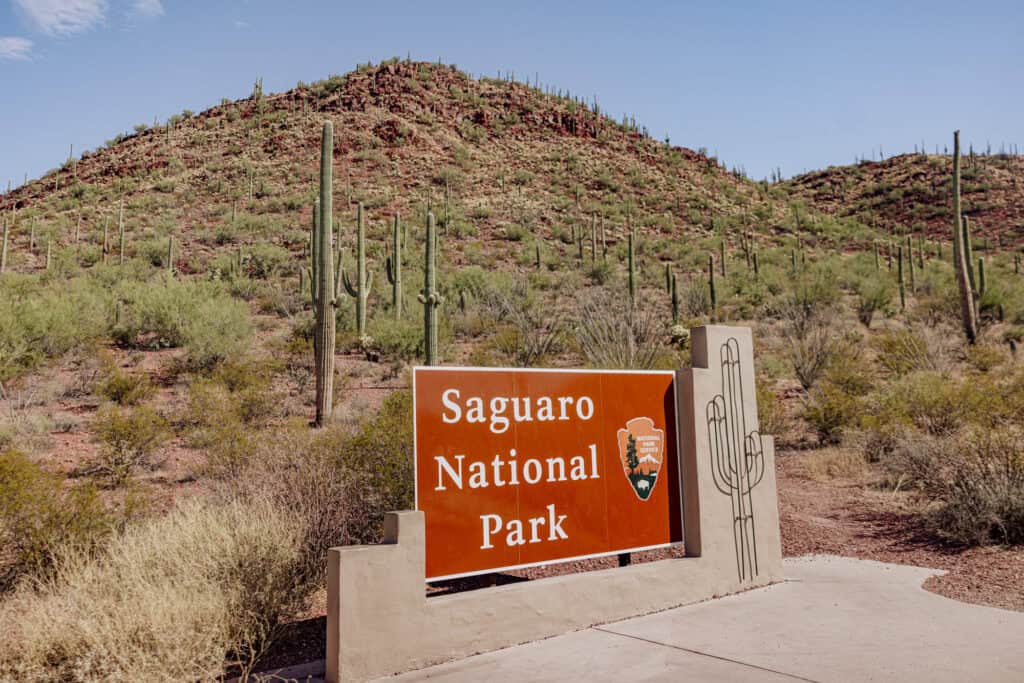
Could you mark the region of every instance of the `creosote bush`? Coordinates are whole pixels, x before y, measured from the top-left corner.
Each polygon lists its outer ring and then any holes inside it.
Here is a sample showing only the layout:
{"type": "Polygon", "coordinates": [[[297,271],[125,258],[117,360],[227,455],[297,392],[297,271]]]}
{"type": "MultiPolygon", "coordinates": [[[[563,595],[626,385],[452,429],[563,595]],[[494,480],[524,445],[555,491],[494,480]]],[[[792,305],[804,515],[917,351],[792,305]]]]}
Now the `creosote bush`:
{"type": "Polygon", "coordinates": [[[94,430],[101,443],[100,452],[88,469],[89,472],[109,479],[115,485],[124,484],[137,468],[151,466],[153,455],[169,436],[170,430],[167,420],[147,406],[125,408],[109,405],[100,409],[94,421],[94,430]]]}
{"type": "Polygon", "coordinates": [[[114,524],[114,517],[104,507],[95,488],[86,481],[65,490],[60,477],[46,472],[17,449],[0,452],[0,592],[8,591],[21,577],[44,578],[52,569],[56,553],[66,548],[81,553],[89,551],[109,533],[114,524]]]}

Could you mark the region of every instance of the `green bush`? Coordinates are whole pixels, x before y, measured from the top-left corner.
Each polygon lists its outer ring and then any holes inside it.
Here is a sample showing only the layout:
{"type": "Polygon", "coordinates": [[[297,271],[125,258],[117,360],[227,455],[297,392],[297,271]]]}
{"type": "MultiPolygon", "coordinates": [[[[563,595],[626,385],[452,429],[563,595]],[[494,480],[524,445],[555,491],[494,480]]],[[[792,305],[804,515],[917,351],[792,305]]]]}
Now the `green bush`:
{"type": "Polygon", "coordinates": [[[152,454],[167,440],[170,431],[168,421],[149,407],[121,408],[111,405],[100,409],[92,426],[101,444],[100,452],[90,468],[91,472],[107,478],[116,485],[126,482],[136,467],[150,467],[152,454]]]}
{"type": "Polygon", "coordinates": [[[193,369],[209,369],[234,354],[242,352],[247,346],[252,333],[252,329],[247,306],[225,294],[219,283],[195,281],[168,280],[137,286],[121,295],[126,301],[121,323],[114,329],[115,337],[122,344],[145,348],[185,347],[187,352],[186,364],[193,369]]]}
{"type": "Polygon", "coordinates": [[[0,592],[8,590],[22,577],[43,577],[51,571],[57,553],[65,549],[86,552],[102,540],[111,529],[114,521],[104,508],[93,485],[82,484],[66,489],[62,486],[62,478],[46,472],[18,450],[0,451],[0,550],[0,592]]]}

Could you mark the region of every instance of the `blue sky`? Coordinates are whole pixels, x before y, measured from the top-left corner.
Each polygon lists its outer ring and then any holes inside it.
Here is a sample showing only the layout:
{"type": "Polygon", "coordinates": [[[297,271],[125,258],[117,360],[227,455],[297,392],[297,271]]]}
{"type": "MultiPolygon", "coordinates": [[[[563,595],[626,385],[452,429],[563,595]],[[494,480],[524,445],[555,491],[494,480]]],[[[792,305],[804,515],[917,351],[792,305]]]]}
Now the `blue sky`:
{"type": "Polygon", "coordinates": [[[65,161],[70,143],[78,151],[98,147],[118,133],[187,109],[198,111],[227,98],[245,97],[258,76],[271,92],[353,69],[354,64],[398,55],[455,64],[474,74],[512,71],[597,99],[615,117],[630,113],[655,136],[696,149],[702,147],[759,179],[778,166],[786,176],[863,157],[909,151],[923,140],[929,149],[949,143],[954,128],[977,147],[1024,142],[1024,2],[878,2],[874,1],[714,2],[442,2],[379,2],[108,0],[0,0],[0,185],[37,176],[65,161]]]}

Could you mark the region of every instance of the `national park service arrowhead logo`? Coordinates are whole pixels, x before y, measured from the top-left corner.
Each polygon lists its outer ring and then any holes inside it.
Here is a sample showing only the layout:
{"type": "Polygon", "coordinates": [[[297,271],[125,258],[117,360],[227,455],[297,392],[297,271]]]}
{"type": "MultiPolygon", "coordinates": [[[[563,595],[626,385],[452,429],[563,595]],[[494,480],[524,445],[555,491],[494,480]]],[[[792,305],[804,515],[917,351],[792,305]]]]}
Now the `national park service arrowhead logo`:
{"type": "Polygon", "coordinates": [[[628,421],[625,428],[618,430],[617,435],[620,458],[625,476],[640,500],[647,500],[653,492],[663,462],[665,446],[665,431],[655,428],[652,418],[638,417],[628,421]]]}

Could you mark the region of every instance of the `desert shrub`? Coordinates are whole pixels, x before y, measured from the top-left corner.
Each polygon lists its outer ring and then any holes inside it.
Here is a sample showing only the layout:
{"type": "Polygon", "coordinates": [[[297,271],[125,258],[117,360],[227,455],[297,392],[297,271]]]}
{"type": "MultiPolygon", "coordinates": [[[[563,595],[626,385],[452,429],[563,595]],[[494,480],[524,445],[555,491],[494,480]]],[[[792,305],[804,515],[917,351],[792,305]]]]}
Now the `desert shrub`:
{"type": "Polygon", "coordinates": [[[422,322],[413,322],[409,320],[394,320],[393,318],[377,317],[369,322],[367,331],[371,339],[370,346],[384,356],[407,361],[414,359],[422,353],[423,341],[422,322]]]}
{"type": "Polygon", "coordinates": [[[762,433],[777,436],[781,436],[788,431],[788,424],[782,404],[769,379],[762,376],[757,379],[756,389],[759,423],[759,429],[762,433]]]}
{"type": "Polygon", "coordinates": [[[532,367],[537,366],[560,350],[566,325],[560,313],[541,306],[525,290],[515,289],[509,294],[497,289],[488,289],[481,292],[482,303],[500,320],[507,322],[490,340],[492,346],[519,367],[532,367]]]}
{"type": "Polygon", "coordinates": [[[940,534],[965,544],[983,544],[993,542],[1024,544],[1024,436],[1018,425],[995,430],[971,428],[938,436],[910,432],[886,463],[896,474],[915,486],[936,504],[928,513],[928,518],[940,534]]]}
{"type": "Polygon", "coordinates": [[[922,331],[909,330],[886,331],[873,338],[872,343],[878,353],[878,363],[891,373],[898,376],[921,370],[937,371],[942,369],[941,355],[922,331]]]}
{"type": "Polygon", "coordinates": [[[661,350],[662,322],[652,309],[636,306],[626,297],[603,293],[588,300],[583,301],[575,328],[577,342],[588,363],[593,367],[649,369],[655,365],[661,350]]]}
{"type": "Polygon", "coordinates": [[[103,397],[120,405],[125,406],[137,405],[153,395],[155,388],[146,374],[139,372],[123,372],[113,362],[108,360],[103,369],[103,375],[96,384],[96,393],[103,397]]]}
{"type": "Polygon", "coordinates": [[[252,332],[248,309],[245,304],[226,295],[219,284],[212,282],[166,280],[135,287],[123,293],[122,297],[126,302],[121,322],[114,330],[115,338],[122,344],[145,348],[186,347],[186,365],[193,369],[209,369],[230,356],[245,349],[252,332]]]}
{"type": "Polygon", "coordinates": [[[263,243],[258,243],[246,248],[243,257],[243,271],[251,277],[262,279],[267,279],[282,273],[291,262],[291,254],[285,249],[276,245],[263,243]]]}
{"type": "Polygon", "coordinates": [[[858,319],[866,328],[870,326],[876,312],[883,311],[888,307],[893,298],[894,288],[889,278],[864,278],[857,283],[857,311],[858,319]]]}
{"type": "Polygon", "coordinates": [[[55,578],[35,587],[22,589],[0,607],[0,619],[8,627],[0,646],[0,679],[21,681],[172,680],[221,680],[226,666],[239,666],[245,674],[278,633],[281,622],[301,608],[310,588],[301,578],[303,529],[299,519],[263,500],[189,503],[161,518],[135,527],[110,541],[100,553],[91,557],[71,552],[60,557],[55,578]]]}
{"type": "Polygon", "coordinates": [[[7,591],[23,576],[42,578],[52,569],[55,554],[65,547],[83,553],[97,544],[109,531],[113,522],[99,499],[95,488],[88,484],[81,484],[65,490],[60,477],[46,472],[20,451],[8,450],[0,454],[0,591],[7,591]]]}
{"type": "Polygon", "coordinates": [[[839,444],[846,430],[857,425],[863,407],[859,398],[848,393],[841,386],[825,381],[813,388],[801,416],[813,427],[821,444],[839,444]]]}
{"type": "Polygon", "coordinates": [[[909,424],[926,433],[936,435],[949,434],[959,429],[972,416],[978,396],[972,394],[971,387],[955,380],[947,375],[931,371],[918,371],[901,378],[890,385],[882,401],[883,421],[909,424]]]}
{"type": "Polygon", "coordinates": [[[785,331],[787,355],[792,365],[794,373],[803,388],[807,390],[812,388],[836,354],[837,343],[833,331],[823,319],[814,318],[809,320],[790,321],[785,331]]]}
{"type": "Polygon", "coordinates": [[[293,420],[254,442],[241,467],[219,484],[232,495],[269,499],[277,508],[291,512],[304,521],[304,574],[316,582],[323,581],[328,548],[340,545],[380,542],[385,512],[408,509],[413,505],[412,416],[412,393],[404,390],[389,395],[378,413],[354,424],[338,418],[322,430],[311,432],[304,420],[293,420]]]}
{"type": "Polygon", "coordinates": [[[37,366],[45,360],[58,357],[74,349],[94,342],[107,334],[113,310],[110,294],[96,278],[79,277],[68,281],[44,283],[37,278],[10,274],[0,279],[0,381],[5,381],[37,366]]]}
{"type": "Polygon", "coordinates": [[[93,428],[101,444],[100,452],[87,470],[91,473],[108,478],[115,485],[124,483],[136,468],[151,466],[152,455],[169,437],[169,425],[166,419],[147,406],[125,408],[109,405],[100,409],[94,421],[93,428]]]}
{"type": "Polygon", "coordinates": [[[680,301],[681,314],[686,317],[695,318],[703,316],[709,313],[711,309],[709,285],[701,280],[687,280],[680,290],[677,284],[677,291],[680,301]]]}
{"type": "Polygon", "coordinates": [[[982,373],[986,373],[1002,365],[1008,360],[1005,351],[998,346],[990,344],[979,344],[968,347],[966,355],[966,359],[969,365],[975,370],[982,373]]]}

